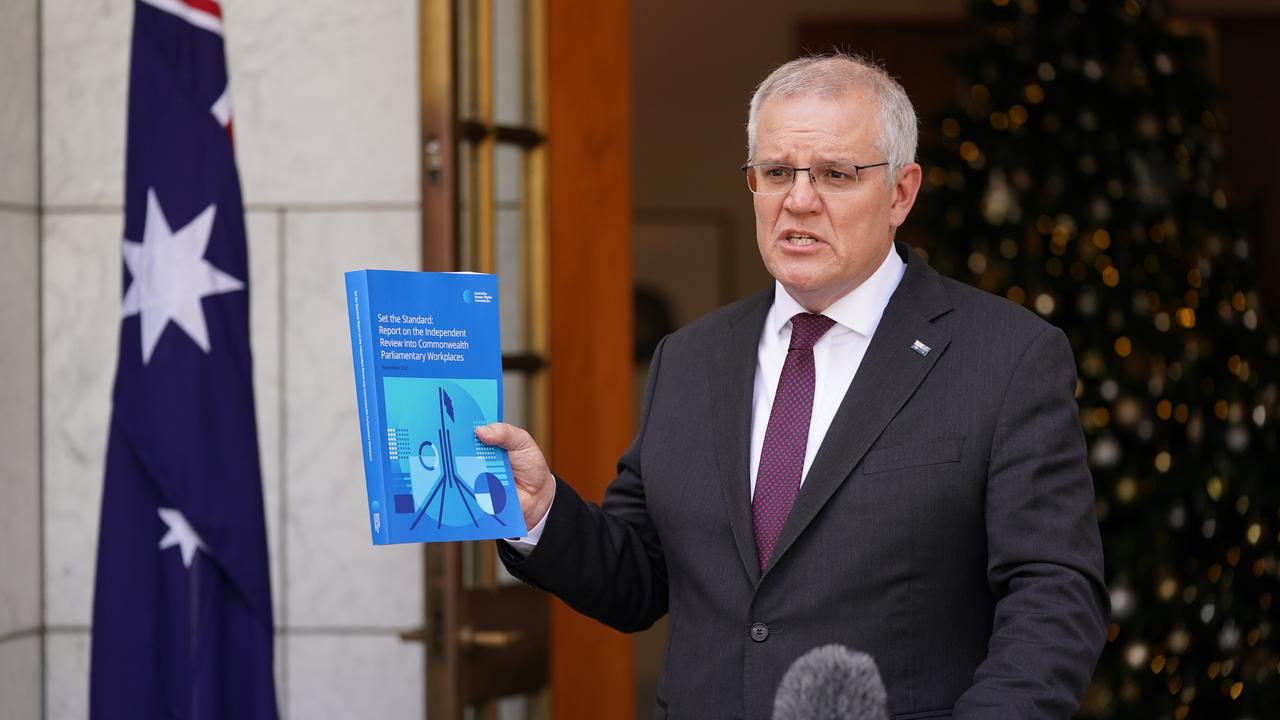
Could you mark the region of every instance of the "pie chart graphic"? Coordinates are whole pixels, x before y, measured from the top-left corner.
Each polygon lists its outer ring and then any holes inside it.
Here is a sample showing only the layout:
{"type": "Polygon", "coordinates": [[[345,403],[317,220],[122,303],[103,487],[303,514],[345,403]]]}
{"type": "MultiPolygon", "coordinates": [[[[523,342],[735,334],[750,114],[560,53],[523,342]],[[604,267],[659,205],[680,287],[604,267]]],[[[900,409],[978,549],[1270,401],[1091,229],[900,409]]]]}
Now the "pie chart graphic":
{"type": "Polygon", "coordinates": [[[477,477],[474,484],[475,497],[478,505],[487,513],[491,515],[497,515],[501,513],[507,504],[507,491],[498,477],[492,473],[484,472],[477,477]]]}

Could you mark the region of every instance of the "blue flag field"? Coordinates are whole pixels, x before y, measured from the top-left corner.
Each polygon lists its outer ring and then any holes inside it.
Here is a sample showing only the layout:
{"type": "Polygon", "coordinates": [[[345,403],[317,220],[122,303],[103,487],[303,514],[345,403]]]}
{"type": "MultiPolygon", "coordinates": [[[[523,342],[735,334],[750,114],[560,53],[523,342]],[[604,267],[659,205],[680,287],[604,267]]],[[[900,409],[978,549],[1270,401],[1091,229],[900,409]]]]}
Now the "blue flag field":
{"type": "Polygon", "coordinates": [[[119,350],[107,453],[94,598],[90,693],[90,718],[276,719],[277,715],[273,676],[273,636],[267,548],[255,419],[249,334],[248,264],[243,211],[231,140],[231,117],[220,8],[211,0],[140,0],[135,5],[129,92],[123,249],[124,279],[119,350]]]}

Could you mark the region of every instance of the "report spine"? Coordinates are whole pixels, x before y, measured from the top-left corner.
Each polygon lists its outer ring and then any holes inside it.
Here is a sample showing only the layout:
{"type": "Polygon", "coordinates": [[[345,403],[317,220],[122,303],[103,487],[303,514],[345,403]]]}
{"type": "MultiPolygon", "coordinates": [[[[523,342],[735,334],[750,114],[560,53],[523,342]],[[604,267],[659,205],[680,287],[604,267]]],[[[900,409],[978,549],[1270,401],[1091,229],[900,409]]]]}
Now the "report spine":
{"type": "Polygon", "coordinates": [[[390,544],[390,523],[385,521],[388,512],[382,455],[386,439],[380,410],[382,406],[381,390],[378,379],[373,332],[373,321],[368,273],[364,271],[346,272],[346,284],[350,325],[352,336],[353,363],[367,492],[370,528],[374,544],[390,544]]]}

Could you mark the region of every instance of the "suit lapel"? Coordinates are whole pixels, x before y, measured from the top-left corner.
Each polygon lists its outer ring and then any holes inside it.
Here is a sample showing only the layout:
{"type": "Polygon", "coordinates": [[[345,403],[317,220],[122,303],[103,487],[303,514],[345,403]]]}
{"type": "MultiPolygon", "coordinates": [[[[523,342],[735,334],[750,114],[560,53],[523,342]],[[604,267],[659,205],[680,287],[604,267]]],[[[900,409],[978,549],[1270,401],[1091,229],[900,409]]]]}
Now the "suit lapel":
{"type": "Polygon", "coordinates": [[[708,366],[709,383],[712,390],[714,438],[726,509],[733,535],[745,569],[753,585],[758,585],[760,577],[754,541],[751,511],[749,460],[753,395],[759,341],[765,319],[772,304],[773,287],[757,295],[744,305],[743,310],[731,318],[708,366]]]}
{"type": "Polygon", "coordinates": [[[951,305],[939,277],[905,245],[897,245],[907,261],[906,273],[890,300],[859,368],[837,412],[800,490],[792,510],[782,529],[770,563],[772,569],[845,480],[945,351],[951,339],[930,321],[950,310],[951,305]],[[925,355],[912,347],[918,341],[929,348],[925,355]]]}

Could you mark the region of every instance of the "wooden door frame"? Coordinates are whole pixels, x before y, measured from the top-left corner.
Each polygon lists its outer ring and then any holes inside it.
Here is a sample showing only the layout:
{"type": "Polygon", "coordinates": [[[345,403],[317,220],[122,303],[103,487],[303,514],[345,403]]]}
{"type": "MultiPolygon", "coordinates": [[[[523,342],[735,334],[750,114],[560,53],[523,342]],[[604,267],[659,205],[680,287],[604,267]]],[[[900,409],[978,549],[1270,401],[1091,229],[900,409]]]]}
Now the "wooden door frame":
{"type": "MultiPolygon", "coordinates": [[[[630,2],[587,3],[568,0],[546,0],[546,53],[547,145],[533,163],[545,162],[548,174],[546,210],[550,234],[545,256],[530,259],[536,265],[546,264],[550,285],[546,317],[550,355],[550,424],[548,436],[539,439],[552,464],[586,499],[599,502],[632,432],[632,296],[630,126],[630,2]]],[[[455,88],[451,68],[456,39],[450,1],[421,4],[422,68],[435,74],[422,78],[423,198],[422,265],[427,270],[455,270],[460,261],[456,245],[456,186],[451,177],[432,177],[432,167],[456,168],[455,88]]],[[[551,609],[551,681],[554,720],[631,716],[634,711],[635,679],[633,639],[581,616],[556,600],[551,609]]],[[[456,686],[458,663],[456,638],[423,638],[427,648],[451,654],[446,663],[427,663],[435,669],[430,686],[456,686]]],[[[457,551],[428,559],[426,571],[428,585],[456,572],[457,551]]],[[[426,706],[442,716],[460,717],[460,700],[427,695],[426,706]]],[[[427,611],[456,617],[457,607],[434,607],[427,611]]],[[[447,630],[454,624],[437,620],[426,625],[447,630]]],[[[541,210],[535,207],[530,221],[538,221],[541,210]]]]}
{"type": "MultiPolygon", "coordinates": [[[[599,502],[609,481],[616,475],[615,462],[632,437],[632,360],[631,143],[630,2],[548,1],[548,116],[551,438],[548,450],[552,464],[586,500],[599,502]]],[[[551,671],[555,720],[630,717],[634,712],[635,672],[633,639],[582,616],[556,600],[552,606],[551,671]]]]}

